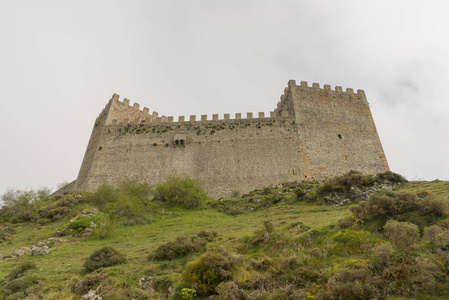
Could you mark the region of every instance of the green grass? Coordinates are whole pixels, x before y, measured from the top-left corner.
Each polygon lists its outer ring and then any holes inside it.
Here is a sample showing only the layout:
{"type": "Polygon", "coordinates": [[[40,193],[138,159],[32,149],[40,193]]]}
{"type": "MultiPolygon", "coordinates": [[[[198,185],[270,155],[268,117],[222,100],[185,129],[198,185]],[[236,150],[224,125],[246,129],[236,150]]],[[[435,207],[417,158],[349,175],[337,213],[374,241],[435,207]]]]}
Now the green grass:
{"type": "Polygon", "coordinates": [[[425,191],[430,192],[434,195],[443,197],[449,200],[449,181],[433,180],[435,181],[411,181],[406,183],[402,186],[396,190],[407,192],[411,192],[413,193],[425,191]]]}
{"type": "MultiPolygon", "coordinates": [[[[301,222],[315,229],[319,229],[336,222],[340,219],[349,215],[348,206],[336,208],[320,205],[301,203],[281,203],[268,208],[233,216],[210,209],[185,210],[177,209],[161,214],[156,222],[144,225],[122,226],[118,227],[109,238],[105,240],[70,238],[70,242],[57,245],[52,250],[48,256],[31,256],[25,255],[16,259],[5,260],[0,271],[0,278],[6,276],[18,261],[34,261],[39,269],[38,273],[45,278],[46,288],[61,289],[72,276],[82,274],[84,260],[95,250],[107,245],[112,246],[127,256],[128,263],[120,267],[126,273],[141,274],[148,268],[157,268],[163,263],[147,261],[148,254],[155,250],[158,246],[173,240],[178,236],[185,235],[194,235],[203,230],[215,230],[218,234],[218,238],[207,247],[223,247],[231,251],[235,251],[239,239],[252,234],[261,227],[264,220],[271,220],[278,227],[286,226],[292,223],[301,222]]],[[[1,243],[1,254],[6,255],[20,247],[30,247],[41,241],[47,240],[56,231],[67,224],[67,219],[44,226],[38,227],[34,224],[23,224],[18,227],[13,241],[1,243]]],[[[180,259],[181,265],[180,272],[189,258],[180,259]]],[[[81,210],[82,206],[75,209],[81,210]]]]}
{"type": "MultiPolygon", "coordinates": [[[[203,253],[195,253],[169,261],[160,261],[148,260],[148,256],[161,245],[174,240],[178,236],[192,236],[203,230],[215,230],[218,234],[217,238],[207,244],[207,249],[221,248],[231,253],[240,253],[252,259],[267,259],[278,264],[282,264],[286,257],[293,257],[301,262],[301,254],[311,250],[304,245],[304,236],[314,231],[320,232],[322,238],[315,241],[311,247],[322,247],[331,254],[323,258],[314,258],[316,264],[324,266],[328,263],[327,272],[331,274],[339,264],[343,264],[350,259],[366,259],[363,255],[347,257],[333,256],[332,247],[325,245],[337,232],[333,229],[338,221],[351,215],[350,208],[357,204],[351,204],[335,207],[309,202],[295,200],[295,194],[288,188],[272,189],[268,195],[260,191],[238,198],[226,199],[221,202],[241,208],[251,204],[256,208],[252,211],[240,209],[238,214],[232,215],[219,211],[220,209],[211,205],[220,200],[210,200],[209,204],[201,208],[188,210],[177,207],[154,212],[151,223],[128,226],[118,225],[107,239],[96,239],[95,235],[86,239],[78,237],[69,237],[69,242],[55,245],[47,256],[24,256],[6,260],[1,263],[0,280],[9,274],[18,262],[34,262],[38,269],[30,271],[44,279],[43,293],[61,299],[73,297],[68,283],[86,276],[83,266],[85,260],[94,251],[106,246],[111,246],[126,255],[127,263],[103,269],[119,288],[119,292],[133,290],[129,293],[148,293],[137,288],[139,278],[150,274],[161,280],[166,276],[170,282],[176,282],[189,263],[199,259],[203,253]],[[270,246],[257,246],[246,254],[242,250],[242,242],[255,237],[255,232],[263,228],[263,222],[269,220],[275,225],[274,240],[270,246]],[[277,203],[270,202],[266,207],[257,206],[251,199],[257,198],[272,199],[273,192],[281,192],[284,199],[277,203]],[[300,234],[287,228],[298,221],[311,228],[308,232],[300,234]]],[[[32,223],[12,224],[16,230],[12,241],[3,241],[0,245],[0,253],[4,256],[21,247],[30,247],[53,236],[54,232],[67,226],[70,218],[65,218],[42,226],[32,223]]],[[[425,191],[449,200],[449,182],[438,181],[428,182],[408,182],[397,189],[401,191],[415,193],[425,191]]],[[[251,278],[256,271],[248,269],[249,263],[244,263],[238,272],[238,278],[251,278]]],[[[83,208],[91,206],[90,202],[76,205],[73,209],[80,214],[83,208]]],[[[43,206],[54,205],[57,200],[47,199],[39,203],[43,206]]],[[[316,285],[315,289],[326,287],[325,282],[316,285]]],[[[116,295],[116,299],[122,299],[120,295],[116,295]]],[[[154,206],[158,210],[162,207],[154,206]]]]}

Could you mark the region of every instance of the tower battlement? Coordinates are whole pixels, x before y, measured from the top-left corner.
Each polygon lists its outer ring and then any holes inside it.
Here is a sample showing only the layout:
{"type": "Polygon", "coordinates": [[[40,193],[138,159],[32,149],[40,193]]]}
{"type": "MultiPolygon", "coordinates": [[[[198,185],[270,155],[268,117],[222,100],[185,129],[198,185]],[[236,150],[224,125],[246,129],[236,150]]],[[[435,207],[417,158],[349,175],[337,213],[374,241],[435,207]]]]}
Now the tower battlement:
{"type": "Polygon", "coordinates": [[[317,82],[310,86],[303,80],[298,86],[294,80],[290,80],[274,110],[270,112],[223,114],[179,116],[176,120],[173,116],[162,115],[145,107],[141,109],[138,103],[130,104],[130,99],[124,98],[121,102],[119,95],[114,94],[95,121],[92,133],[76,183],[76,190],[95,190],[102,181],[118,182],[135,175],[152,183],[163,180],[166,175],[174,173],[185,173],[202,181],[214,197],[229,195],[233,191],[247,192],[259,187],[286,181],[319,180],[343,174],[351,170],[356,170],[369,174],[375,174],[389,169],[374,123],[364,91],[336,86],[325,85],[321,88],[317,82]]]}

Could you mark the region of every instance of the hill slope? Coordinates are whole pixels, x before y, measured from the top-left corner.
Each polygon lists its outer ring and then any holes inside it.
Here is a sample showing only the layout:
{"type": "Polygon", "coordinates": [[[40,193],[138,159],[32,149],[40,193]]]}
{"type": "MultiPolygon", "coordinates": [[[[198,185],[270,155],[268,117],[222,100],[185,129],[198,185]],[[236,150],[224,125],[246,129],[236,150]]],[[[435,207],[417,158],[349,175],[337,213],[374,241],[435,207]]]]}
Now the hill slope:
{"type": "Polygon", "coordinates": [[[449,182],[438,181],[398,183],[400,176],[372,177],[354,172],[320,185],[316,183],[289,183],[256,191],[240,197],[206,201],[201,207],[190,209],[161,200],[148,201],[148,197],[139,198],[139,193],[150,191],[145,184],[129,183],[126,191],[108,187],[96,193],[72,193],[0,210],[0,252],[2,259],[0,271],[1,297],[10,299],[76,299],[88,293],[101,295],[105,299],[191,299],[213,296],[219,299],[353,299],[401,297],[428,299],[449,297],[448,267],[449,259],[449,182]],[[125,255],[127,261],[87,272],[85,267],[91,266],[86,260],[94,251],[102,249],[100,264],[111,258],[110,247],[125,255]],[[105,203],[99,200],[113,198],[118,201],[105,203]]]}

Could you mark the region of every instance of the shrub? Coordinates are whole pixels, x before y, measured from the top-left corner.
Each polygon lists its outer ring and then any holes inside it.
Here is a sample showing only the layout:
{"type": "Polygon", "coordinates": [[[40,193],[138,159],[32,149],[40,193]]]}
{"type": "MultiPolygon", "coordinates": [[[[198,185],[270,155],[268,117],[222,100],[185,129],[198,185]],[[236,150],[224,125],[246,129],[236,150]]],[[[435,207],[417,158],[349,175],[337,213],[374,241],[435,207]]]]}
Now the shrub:
{"type": "Polygon", "coordinates": [[[342,186],[344,187],[346,191],[348,191],[354,186],[363,187],[372,186],[375,182],[375,178],[371,175],[366,175],[356,171],[351,171],[346,174],[338,177],[334,180],[339,184],[337,185],[342,186]]]}
{"type": "Polygon", "coordinates": [[[223,282],[218,285],[216,289],[217,294],[219,295],[219,299],[227,300],[246,299],[246,296],[244,292],[240,289],[238,287],[236,283],[232,281],[228,281],[230,282],[223,282]]]}
{"type": "Polygon", "coordinates": [[[438,225],[434,225],[424,228],[423,233],[423,237],[421,238],[425,241],[428,241],[432,247],[437,247],[441,249],[441,250],[448,251],[449,249],[449,231],[444,229],[438,225]]]}
{"type": "Polygon", "coordinates": [[[372,258],[372,262],[373,266],[381,269],[389,265],[393,262],[393,258],[394,250],[390,243],[383,243],[383,244],[376,246],[373,250],[372,258]]]}
{"type": "Polygon", "coordinates": [[[81,279],[77,280],[73,280],[70,285],[70,290],[74,293],[82,295],[88,293],[89,290],[94,288],[98,286],[107,276],[104,274],[102,274],[94,272],[95,273],[88,274],[81,279]]]}
{"type": "Polygon", "coordinates": [[[90,227],[90,223],[96,219],[91,216],[80,216],[80,217],[73,221],[69,223],[69,224],[66,229],[70,229],[77,230],[81,228],[83,230],[89,227],[90,227]]]}
{"type": "Polygon", "coordinates": [[[1,244],[2,240],[7,240],[11,238],[16,232],[16,231],[13,227],[9,226],[1,228],[0,229],[0,242],[1,244]]]}
{"type": "Polygon", "coordinates": [[[351,171],[339,177],[336,177],[326,182],[318,187],[317,192],[318,194],[323,196],[332,193],[342,193],[349,192],[352,187],[365,187],[373,185],[375,181],[374,177],[370,175],[364,175],[359,172],[355,171],[351,171]]]}
{"type": "Polygon", "coordinates": [[[338,227],[343,229],[346,228],[353,227],[355,223],[356,225],[356,220],[354,216],[350,216],[350,217],[344,219],[340,219],[338,222],[338,227]]]}
{"type": "Polygon", "coordinates": [[[324,184],[320,185],[317,189],[317,194],[322,195],[326,195],[334,192],[341,193],[339,192],[344,192],[344,188],[340,186],[335,186],[330,182],[325,182],[324,184]]]}
{"type": "Polygon", "coordinates": [[[8,282],[3,286],[3,292],[7,295],[12,295],[18,293],[20,297],[16,299],[23,299],[28,295],[27,291],[33,286],[39,283],[40,279],[36,276],[35,275],[32,275],[28,276],[23,276],[8,282]]]}
{"type": "Polygon", "coordinates": [[[351,269],[343,268],[338,270],[330,276],[327,285],[328,291],[326,296],[322,295],[317,299],[374,299],[377,295],[377,291],[371,281],[371,275],[368,268],[363,268],[351,269]]]}
{"type": "Polygon", "coordinates": [[[74,210],[69,207],[64,207],[48,207],[40,209],[39,210],[38,212],[40,216],[45,218],[52,219],[58,219],[61,217],[71,213],[74,210]]]}
{"type": "Polygon", "coordinates": [[[36,265],[34,263],[30,262],[23,262],[25,263],[20,263],[13,268],[13,269],[5,278],[6,281],[11,281],[18,278],[23,277],[28,270],[37,268],[36,267],[36,265]]]}
{"type": "Polygon", "coordinates": [[[400,222],[393,220],[389,220],[384,227],[385,233],[395,245],[405,251],[416,250],[418,247],[417,243],[418,243],[420,239],[419,234],[419,228],[414,224],[407,222],[400,222]]]}
{"type": "Polygon", "coordinates": [[[12,271],[3,279],[5,279],[2,291],[7,295],[11,296],[12,295],[21,297],[21,299],[26,297],[28,295],[27,290],[34,285],[39,284],[40,280],[37,276],[33,275],[27,275],[27,272],[32,269],[36,269],[36,265],[31,262],[23,262],[25,263],[20,263],[14,267],[12,271]]]}
{"type": "Polygon", "coordinates": [[[151,186],[145,182],[140,182],[137,180],[126,180],[115,186],[104,182],[93,195],[92,198],[93,202],[98,206],[100,210],[108,214],[111,218],[127,224],[132,224],[145,223],[149,218],[149,214],[153,209],[153,205],[150,204],[149,198],[151,190],[151,186]]]}
{"type": "Polygon", "coordinates": [[[418,199],[416,195],[411,193],[398,192],[387,190],[379,190],[370,196],[368,204],[368,212],[374,216],[384,218],[395,217],[401,214],[408,213],[406,212],[414,211],[418,203],[418,199]]]}
{"type": "Polygon", "coordinates": [[[207,231],[203,230],[198,233],[197,236],[204,239],[209,242],[213,241],[218,235],[218,233],[217,232],[212,230],[213,231],[207,231]]]}
{"type": "Polygon", "coordinates": [[[368,208],[368,203],[365,201],[360,201],[358,205],[356,206],[351,207],[350,210],[353,214],[355,218],[359,220],[364,218],[368,208]]]}
{"type": "Polygon", "coordinates": [[[306,191],[300,186],[299,186],[295,188],[294,191],[297,200],[302,200],[306,195],[306,191]]]}
{"type": "Polygon", "coordinates": [[[149,257],[150,259],[161,260],[170,260],[187,255],[187,254],[197,252],[204,250],[206,243],[204,239],[194,236],[190,237],[182,236],[178,236],[175,241],[164,244],[158,247],[149,257]]]}
{"type": "Polygon", "coordinates": [[[437,225],[431,225],[433,226],[426,227],[424,228],[423,233],[422,239],[426,241],[427,241],[435,243],[437,242],[438,238],[443,232],[444,231],[443,228],[437,225]]]}
{"type": "Polygon", "coordinates": [[[100,268],[107,267],[127,262],[126,261],[125,256],[113,248],[114,247],[107,246],[95,251],[85,260],[84,266],[87,272],[91,272],[100,268]]]}
{"type": "Polygon", "coordinates": [[[186,269],[182,274],[182,282],[184,286],[195,289],[197,292],[198,296],[208,296],[216,293],[217,286],[221,283],[232,279],[232,270],[237,261],[237,258],[224,251],[210,250],[198,260],[188,265],[186,269]]]}
{"type": "Polygon", "coordinates": [[[389,171],[382,173],[380,173],[375,176],[363,174],[359,172],[355,171],[351,171],[339,177],[336,177],[327,181],[318,187],[317,194],[323,196],[333,193],[348,193],[352,187],[364,188],[372,186],[380,183],[389,182],[394,184],[406,182],[408,181],[400,175],[389,171]]]}
{"type": "Polygon", "coordinates": [[[389,171],[385,171],[387,172],[379,173],[374,177],[378,180],[376,181],[386,181],[394,184],[397,183],[404,183],[408,182],[404,177],[396,173],[389,171]]]}
{"type": "Polygon", "coordinates": [[[449,206],[447,200],[444,199],[439,197],[429,196],[421,200],[419,204],[420,206],[420,210],[421,210],[423,214],[432,216],[436,218],[441,217],[449,213],[449,206]]]}
{"type": "Polygon", "coordinates": [[[187,300],[192,300],[196,299],[196,291],[195,289],[183,288],[181,291],[181,295],[182,299],[187,300]]]}
{"type": "Polygon", "coordinates": [[[173,175],[167,176],[165,182],[158,183],[154,192],[154,200],[165,202],[170,206],[180,206],[189,209],[195,208],[201,206],[208,197],[202,185],[197,180],[191,179],[186,173],[181,175],[173,175]]]}

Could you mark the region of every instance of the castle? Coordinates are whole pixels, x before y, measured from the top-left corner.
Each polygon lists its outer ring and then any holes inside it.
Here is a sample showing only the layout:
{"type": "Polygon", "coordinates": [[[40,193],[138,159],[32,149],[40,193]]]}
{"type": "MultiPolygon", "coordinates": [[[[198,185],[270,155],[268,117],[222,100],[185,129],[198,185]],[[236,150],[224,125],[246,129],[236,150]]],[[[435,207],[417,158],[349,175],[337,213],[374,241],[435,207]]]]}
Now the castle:
{"type": "Polygon", "coordinates": [[[356,170],[369,175],[390,170],[363,90],[343,89],[337,85],[333,91],[328,84],[321,88],[316,82],[310,87],[303,80],[298,86],[294,80],[290,80],[275,110],[268,115],[247,113],[246,118],[239,113],[233,118],[227,113],[222,120],[215,113],[210,120],[206,114],[197,119],[194,114],[187,119],[181,115],[176,122],[171,116],[161,116],[156,112],[150,113],[148,108],[139,109],[140,105],[136,103],[132,106],[126,97],[121,103],[118,95],[114,94],[95,122],[86,152],[75,185],[75,189],[93,191],[104,181],[117,182],[134,177],[153,183],[163,180],[166,175],[177,173],[186,173],[202,182],[213,197],[229,196],[234,190],[243,193],[260,187],[283,182],[321,180],[356,170]]]}

